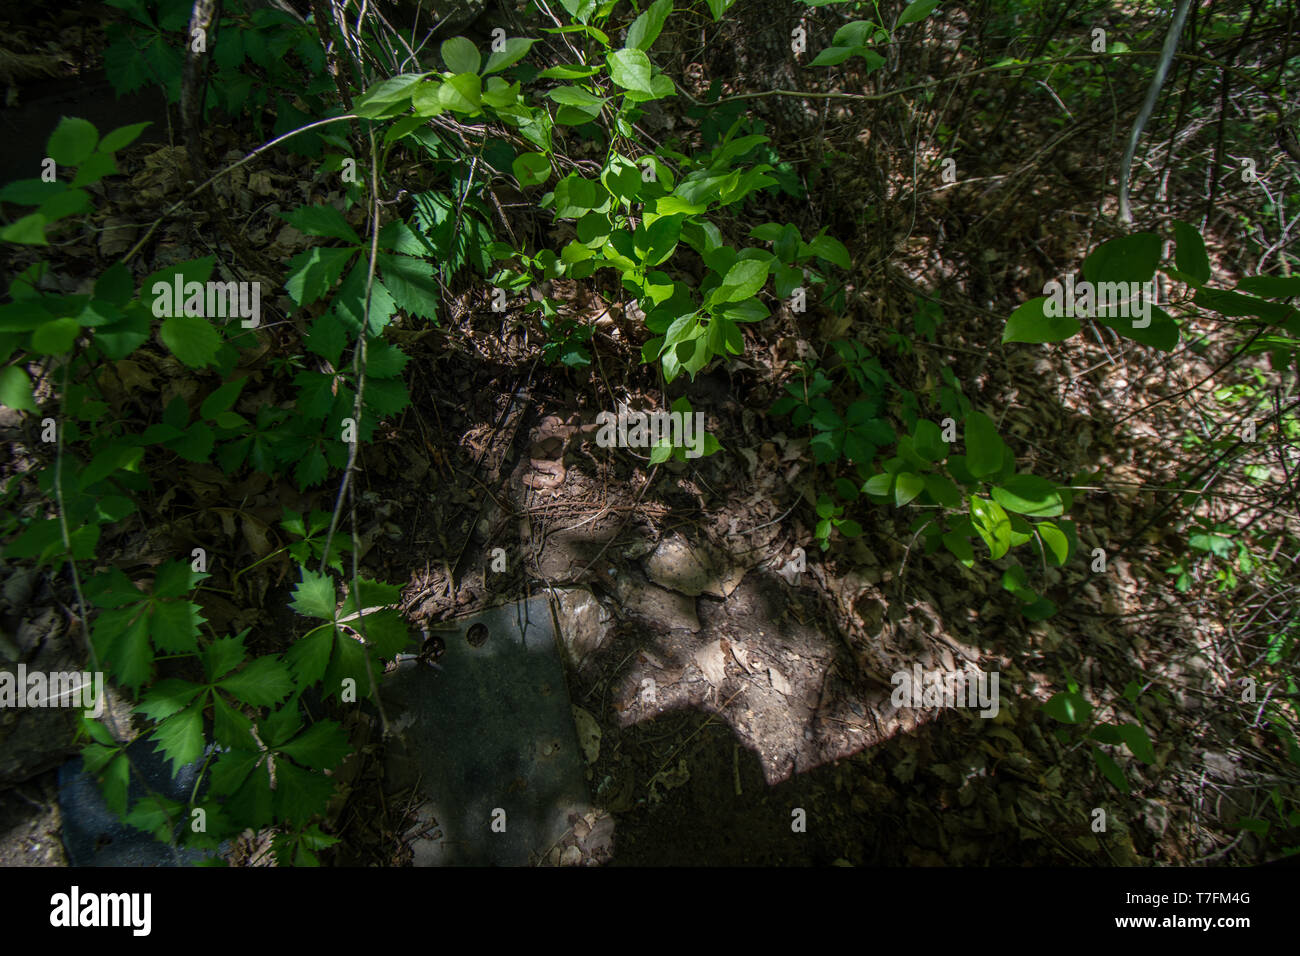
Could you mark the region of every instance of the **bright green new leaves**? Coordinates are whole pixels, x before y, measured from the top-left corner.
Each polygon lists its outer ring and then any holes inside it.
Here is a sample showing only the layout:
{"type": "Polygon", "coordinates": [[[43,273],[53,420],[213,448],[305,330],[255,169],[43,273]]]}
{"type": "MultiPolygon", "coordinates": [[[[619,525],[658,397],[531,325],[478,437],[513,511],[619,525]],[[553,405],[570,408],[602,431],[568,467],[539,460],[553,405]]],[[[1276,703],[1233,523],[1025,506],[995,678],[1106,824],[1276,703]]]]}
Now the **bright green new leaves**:
{"type": "Polygon", "coordinates": [[[1070,540],[1064,531],[1054,522],[1043,521],[1035,525],[1035,529],[1049,553],[1054,559],[1058,566],[1064,565],[1069,556],[1070,548],[1070,540]]]}
{"type": "Polygon", "coordinates": [[[47,155],[60,165],[78,166],[92,155],[99,140],[99,135],[94,125],[83,119],[64,116],[47,141],[47,155]]]}
{"type": "Polygon", "coordinates": [[[673,0],[656,0],[636,18],[628,30],[625,42],[627,48],[643,51],[649,50],[659,35],[673,7],[673,0]]]}
{"type": "Polygon", "coordinates": [[[990,549],[991,557],[995,560],[1004,556],[1012,545],[1012,528],[1011,521],[1004,509],[997,502],[977,496],[973,496],[969,499],[972,524],[975,531],[990,549]]]}
{"type": "Polygon", "coordinates": [[[912,0],[900,15],[895,25],[895,29],[924,19],[930,15],[939,4],[941,0],[912,0]]]}
{"type": "Polygon", "coordinates": [[[539,185],[547,181],[551,174],[551,164],[548,156],[543,153],[530,152],[521,154],[515,158],[512,164],[512,171],[522,187],[539,185]]]}
{"type": "Polygon", "coordinates": [[[31,381],[24,369],[17,365],[11,365],[0,371],[0,404],[13,409],[33,412],[37,412],[38,408],[33,398],[31,381]]]}
{"type": "Polygon", "coordinates": [[[370,88],[354,102],[353,112],[360,116],[368,118],[376,118],[395,115],[405,111],[417,86],[428,74],[403,74],[384,80],[370,88]]]}
{"type": "Polygon", "coordinates": [[[1054,517],[1063,513],[1065,507],[1061,495],[1053,483],[1037,476],[1019,474],[1009,477],[991,489],[992,498],[1007,510],[1032,517],[1054,517]]]}
{"type": "Polygon", "coordinates": [[[706,0],[708,6],[715,22],[720,21],[723,15],[737,0],[706,0]]]}
{"type": "Polygon", "coordinates": [[[440,50],[442,58],[449,71],[454,74],[477,73],[481,64],[481,56],[475,44],[466,38],[458,36],[450,38],[443,42],[440,50]]]}
{"type": "Polygon", "coordinates": [[[338,248],[314,247],[291,258],[289,262],[290,271],[285,284],[286,290],[295,303],[302,307],[326,296],[338,281],[348,263],[356,253],[356,247],[338,248]]]}
{"type": "Polygon", "coordinates": [[[1075,725],[1085,724],[1090,720],[1093,708],[1089,702],[1076,691],[1071,690],[1059,692],[1042,705],[1042,710],[1058,722],[1075,725]]]}
{"type": "Polygon", "coordinates": [[[296,612],[305,616],[333,621],[336,604],[334,583],[328,574],[311,572],[306,568],[302,568],[302,580],[296,587],[290,604],[296,612]]]}
{"type": "Polygon", "coordinates": [[[979,478],[995,473],[1001,468],[1007,452],[1006,447],[997,433],[996,426],[989,417],[979,412],[972,412],[966,417],[965,428],[966,466],[974,477],[979,478]]]}
{"type": "Polygon", "coordinates": [[[651,82],[653,70],[649,59],[641,49],[625,48],[609,53],[606,58],[611,79],[620,87],[624,89],[655,96],[657,92],[651,82]]]}
{"type": "Polygon", "coordinates": [[[879,28],[874,23],[867,21],[854,21],[840,27],[834,35],[831,46],[819,53],[809,65],[816,66],[828,66],[841,64],[854,56],[860,56],[867,63],[864,72],[869,73],[883,66],[886,62],[883,56],[871,49],[868,45],[879,28]]]}
{"type": "Polygon", "coordinates": [[[1044,305],[1050,301],[1048,297],[1037,297],[1018,307],[1008,319],[1001,342],[1042,343],[1061,341],[1070,337],[1079,331],[1082,326],[1076,319],[1065,315],[1048,315],[1044,305]]]}
{"type": "Polygon", "coordinates": [[[523,58],[537,41],[536,39],[510,38],[505,41],[504,49],[492,51],[482,72],[486,76],[506,69],[513,65],[523,58]]]}
{"type": "Polygon", "coordinates": [[[721,284],[711,295],[709,304],[714,305],[731,302],[741,302],[754,298],[766,282],[770,268],[768,260],[747,259],[736,262],[727,272],[721,284]]]}

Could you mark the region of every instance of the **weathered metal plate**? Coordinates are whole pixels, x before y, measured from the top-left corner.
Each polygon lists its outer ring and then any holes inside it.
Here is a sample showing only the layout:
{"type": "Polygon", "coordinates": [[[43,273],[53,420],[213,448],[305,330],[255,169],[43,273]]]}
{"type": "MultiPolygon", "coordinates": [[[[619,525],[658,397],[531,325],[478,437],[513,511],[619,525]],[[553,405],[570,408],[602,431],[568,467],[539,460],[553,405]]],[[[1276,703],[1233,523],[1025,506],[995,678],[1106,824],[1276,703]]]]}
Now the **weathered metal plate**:
{"type": "Polygon", "coordinates": [[[386,679],[381,692],[394,735],[389,753],[418,779],[438,828],[413,840],[417,865],[527,865],[541,860],[569,831],[575,818],[591,808],[560,653],[549,606],[544,596],[488,610],[460,623],[455,630],[437,631],[445,643],[438,671],[416,660],[404,660],[386,679]]]}

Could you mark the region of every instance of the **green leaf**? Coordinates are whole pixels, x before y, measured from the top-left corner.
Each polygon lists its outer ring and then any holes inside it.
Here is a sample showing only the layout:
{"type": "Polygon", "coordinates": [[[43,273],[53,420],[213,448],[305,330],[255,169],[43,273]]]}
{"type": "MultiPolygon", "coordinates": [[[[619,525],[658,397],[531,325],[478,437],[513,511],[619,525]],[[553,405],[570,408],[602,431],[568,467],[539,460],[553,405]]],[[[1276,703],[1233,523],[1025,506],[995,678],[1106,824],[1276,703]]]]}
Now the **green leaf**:
{"type": "Polygon", "coordinates": [[[602,203],[597,198],[597,183],[580,177],[575,173],[564,178],[558,183],[554,192],[555,215],[557,219],[574,218],[584,215],[587,211],[598,207],[602,203]]]}
{"type": "Polygon", "coordinates": [[[428,73],[402,74],[382,81],[366,90],[364,94],[355,101],[353,112],[362,117],[376,117],[400,111],[405,109],[416,87],[428,73]]]}
{"type": "Polygon", "coordinates": [[[938,5],[941,0],[912,0],[899,16],[895,29],[902,26],[925,19],[938,5]]]}
{"type": "Polygon", "coordinates": [[[918,419],[912,437],[914,450],[923,459],[933,463],[938,462],[947,457],[948,453],[948,445],[942,438],[942,431],[938,425],[926,419],[918,419]]]}
{"type": "Polygon", "coordinates": [[[816,256],[846,270],[851,269],[851,261],[846,247],[838,240],[826,235],[815,237],[807,246],[807,250],[816,256]]]}
{"type": "Polygon", "coordinates": [[[1094,284],[1100,282],[1130,282],[1145,283],[1152,279],[1160,260],[1162,242],[1161,237],[1153,233],[1136,233],[1107,241],[1099,246],[1084,260],[1083,271],[1086,279],[1094,284]]]}
{"type": "Polygon", "coordinates": [[[1046,313],[1044,306],[1049,301],[1049,297],[1038,297],[1027,302],[1016,309],[1008,319],[1002,338],[1003,343],[1017,342],[1034,344],[1060,341],[1071,337],[1081,329],[1081,324],[1074,318],[1063,315],[1050,316],[1046,313]]]}
{"type": "Polygon", "coordinates": [[[1111,745],[1119,745],[1123,743],[1123,738],[1116,726],[1107,724],[1101,724],[1090,730],[1089,737],[1103,743],[1111,745]]]}
{"type": "Polygon", "coordinates": [[[206,397],[200,407],[200,418],[210,420],[231,407],[248,381],[248,377],[244,377],[226,382],[206,397]]]}
{"type": "Polygon", "coordinates": [[[730,267],[721,284],[712,294],[712,303],[742,302],[753,298],[766,282],[770,268],[766,261],[754,259],[745,259],[737,262],[730,267]]]}
{"type": "MultiPolygon", "coordinates": [[[[383,278],[383,286],[388,292],[394,304],[410,315],[431,319],[436,318],[440,295],[433,263],[426,258],[382,253],[377,257],[383,278]]],[[[372,332],[376,316],[376,296],[372,289],[371,309],[372,332]]]]}
{"type": "Polygon", "coordinates": [[[925,488],[924,480],[919,476],[910,472],[899,472],[894,490],[895,506],[902,507],[915,499],[925,488]]]}
{"type": "Polygon", "coordinates": [[[296,680],[304,686],[313,685],[324,676],[328,668],[334,646],[335,632],[332,626],[326,625],[317,628],[305,635],[293,644],[284,655],[292,668],[296,680]]]}
{"type": "Polygon", "coordinates": [[[301,206],[288,213],[281,213],[280,217],[284,219],[297,229],[307,235],[341,239],[354,244],[361,244],[361,239],[339,211],[331,205],[301,206]]]}
{"type": "Polygon", "coordinates": [[[441,56],[449,71],[454,74],[477,73],[481,64],[481,54],[473,42],[462,36],[446,39],[441,46],[441,56]]]}
{"type": "Polygon", "coordinates": [[[894,480],[894,475],[889,473],[880,473],[869,478],[862,487],[863,493],[869,495],[888,496],[894,480]]]}
{"type": "Polygon", "coordinates": [[[158,751],[164,753],[171,762],[173,777],[177,774],[181,768],[197,759],[203,753],[203,722],[201,706],[194,705],[163,722],[150,737],[159,743],[158,751]]]}
{"type": "Polygon", "coordinates": [[[99,135],[94,125],[83,119],[64,116],[48,139],[46,155],[60,165],[77,166],[92,155],[99,140],[99,135]]]}
{"type": "Polygon", "coordinates": [[[320,770],[333,769],[352,749],[346,735],[338,723],[326,719],[315,723],[303,733],[288,743],[280,745],[279,750],[303,766],[320,770]]]}
{"type": "Polygon", "coordinates": [[[1092,711],[1092,706],[1082,695],[1072,691],[1060,691],[1041,706],[1044,712],[1059,722],[1076,725],[1085,724],[1089,721],[1092,711]]]}
{"type": "Polygon", "coordinates": [[[1149,736],[1144,728],[1136,723],[1126,723],[1117,727],[1118,733],[1135,757],[1146,764],[1153,764],[1156,759],[1154,748],[1149,736]]]}
{"type": "Polygon", "coordinates": [[[80,324],[76,319],[64,317],[43,324],[33,332],[31,339],[31,350],[39,354],[60,354],[70,351],[81,330],[80,324]]]}
{"type": "Polygon", "coordinates": [[[291,605],[297,613],[327,621],[333,621],[336,602],[333,580],[326,574],[313,572],[306,568],[302,568],[302,581],[295,587],[294,596],[291,605]]]}
{"type": "Polygon", "coordinates": [[[1054,616],[1058,610],[1055,603],[1044,597],[1038,597],[1034,600],[1021,608],[1022,616],[1031,621],[1040,621],[1054,616]]]}
{"type": "Polygon", "coordinates": [[[978,478],[991,474],[999,470],[1003,463],[1005,447],[997,432],[996,426],[988,416],[973,410],[966,418],[964,432],[966,456],[966,466],[972,475],[978,478]]]}
{"type": "Polygon", "coordinates": [[[626,47],[644,51],[649,50],[659,35],[673,7],[673,0],[656,0],[634,20],[627,33],[625,43],[626,47]]]}
{"type": "Polygon", "coordinates": [[[271,656],[255,658],[247,667],[220,681],[217,685],[244,703],[254,707],[271,706],[279,703],[292,691],[294,686],[289,667],[283,661],[271,656]]]}
{"type": "Polygon", "coordinates": [[[1100,324],[1113,329],[1123,336],[1161,351],[1170,352],[1176,348],[1180,337],[1180,329],[1176,320],[1157,306],[1149,304],[1148,326],[1139,328],[1133,323],[1140,321],[1137,317],[1128,318],[1117,317],[1113,318],[1098,317],[1094,320],[1100,324]]]}
{"type": "Polygon", "coordinates": [[[947,508],[954,508],[959,506],[961,502],[961,494],[955,483],[944,475],[926,474],[924,478],[925,490],[938,505],[947,508]]]}
{"type": "Polygon", "coordinates": [[[1064,565],[1069,555],[1069,540],[1067,536],[1055,523],[1044,521],[1039,523],[1035,526],[1039,535],[1058,566],[1064,565]]]}
{"type": "Polygon", "coordinates": [[[542,153],[533,152],[522,154],[516,157],[512,164],[512,171],[522,187],[532,186],[542,184],[548,180],[552,171],[549,157],[542,153]]]}
{"type": "Polygon", "coordinates": [[[286,281],[286,289],[293,301],[300,306],[307,305],[322,298],[332,289],[355,252],[355,248],[335,248],[313,247],[289,260],[290,273],[286,281]]]}
{"type": "Polygon", "coordinates": [[[991,496],[1007,510],[1033,517],[1054,517],[1063,513],[1064,507],[1061,495],[1053,483],[1037,476],[1027,475],[1014,475],[991,489],[991,496]]]}
{"type": "Polygon", "coordinates": [[[942,535],[942,542],[959,561],[968,568],[974,565],[974,552],[969,537],[954,531],[949,531],[942,535]]]}
{"type": "Polygon", "coordinates": [[[1204,241],[1197,229],[1186,222],[1175,220],[1173,224],[1176,243],[1176,265],[1178,270],[1198,283],[1208,282],[1211,277],[1211,269],[1204,241]]]}
{"type": "Polygon", "coordinates": [[[97,300],[104,300],[120,308],[125,307],[131,299],[134,292],[134,281],[129,270],[122,261],[117,261],[107,268],[95,282],[94,295],[97,300]]]}
{"type": "Polygon", "coordinates": [[[11,365],[0,371],[0,404],[13,409],[37,413],[38,408],[33,398],[31,382],[24,368],[19,365],[11,365]]]}
{"type": "Polygon", "coordinates": [[[39,213],[33,213],[22,217],[0,230],[0,240],[13,243],[33,245],[48,245],[43,229],[47,222],[46,217],[39,213]]]}
{"type": "Polygon", "coordinates": [[[1116,788],[1125,793],[1130,792],[1131,788],[1123,771],[1111,757],[1099,748],[1094,746],[1092,752],[1095,762],[1103,774],[1116,788]]]}
{"type": "Polygon", "coordinates": [[[207,690],[205,686],[179,679],[169,678],[157,682],[141,699],[136,711],[146,716],[155,722],[160,722],[179,713],[194,702],[196,696],[207,690]]]}
{"type": "Polygon", "coordinates": [[[325,811],[335,789],[335,782],[329,777],[303,770],[288,762],[281,762],[276,765],[280,784],[275,792],[276,813],[286,821],[296,824],[304,824],[325,811]]]}
{"type": "Polygon", "coordinates": [[[715,22],[720,21],[723,15],[737,0],[706,0],[708,6],[713,16],[715,22]]]}
{"type": "Polygon", "coordinates": [[[190,316],[174,316],[164,320],[160,330],[160,337],[169,350],[184,364],[192,368],[201,368],[215,363],[215,358],[222,343],[221,337],[208,319],[190,316]]]}
{"type": "Polygon", "coordinates": [[[107,133],[99,143],[97,148],[100,153],[113,153],[131,144],[152,123],[148,121],[117,128],[107,133]]]}
{"type": "Polygon", "coordinates": [[[198,606],[186,600],[165,600],[154,603],[149,624],[150,637],[157,650],[167,653],[189,653],[197,651],[197,638],[204,619],[198,606]]]}
{"type": "Polygon", "coordinates": [[[606,57],[611,79],[621,88],[654,95],[655,91],[651,84],[652,70],[650,60],[641,49],[625,48],[609,53],[606,57]]]}
{"type": "Polygon", "coordinates": [[[439,89],[439,102],[446,108],[460,113],[473,114],[481,111],[481,80],[476,73],[461,73],[447,79],[439,89]]]}
{"type": "Polygon", "coordinates": [[[486,76],[507,69],[523,58],[537,41],[536,39],[510,38],[505,41],[505,50],[491,52],[486,65],[482,72],[486,76]]]}
{"type": "Polygon", "coordinates": [[[1012,532],[1010,519],[1000,505],[993,501],[973,495],[970,499],[970,506],[974,529],[989,547],[993,560],[998,559],[1005,555],[1012,545],[1012,532]]]}
{"type": "Polygon", "coordinates": [[[1288,298],[1300,295],[1300,275],[1294,275],[1287,277],[1264,275],[1245,277],[1236,285],[1235,290],[1271,298],[1288,298]]]}

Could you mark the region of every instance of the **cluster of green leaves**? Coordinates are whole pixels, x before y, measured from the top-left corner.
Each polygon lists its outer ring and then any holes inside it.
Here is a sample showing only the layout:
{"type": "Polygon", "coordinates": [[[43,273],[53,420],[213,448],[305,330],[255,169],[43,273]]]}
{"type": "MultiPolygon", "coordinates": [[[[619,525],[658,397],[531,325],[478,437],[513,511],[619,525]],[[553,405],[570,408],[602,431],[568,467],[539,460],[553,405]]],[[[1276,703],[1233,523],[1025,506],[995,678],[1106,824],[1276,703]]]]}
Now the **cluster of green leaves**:
{"type": "MultiPolygon", "coordinates": [[[[930,15],[939,4],[941,0],[913,0],[900,14],[891,30],[873,21],[863,20],[852,21],[839,27],[833,37],[831,46],[820,52],[811,62],[810,66],[832,66],[842,64],[854,57],[861,57],[865,64],[863,73],[870,73],[885,65],[886,58],[871,48],[874,45],[888,45],[893,39],[894,31],[901,27],[923,20],[930,15]]],[[[850,0],[803,0],[807,5],[816,7],[850,0]]]]}
{"type": "MultiPolygon", "coordinates": [[[[261,405],[253,422],[233,409],[248,378],[235,376],[243,351],[257,347],[257,330],[203,316],[200,303],[174,303],[173,315],[157,308],[156,286],[208,282],[214,263],[211,257],[164,267],[137,284],[122,261],[103,271],[87,294],[69,295],[46,292],[49,264],[40,261],[14,277],[0,311],[0,403],[40,414],[26,365],[52,359],[66,370],[66,382],[56,382],[66,413],[42,422],[60,453],[35,479],[49,502],[62,502],[62,515],[40,513],[17,521],[3,557],[52,566],[67,560],[93,562],[103,528],[137,513],[140,501],[155,496],[150,476],[174,456],[192,463],[216,463],[229,475],[247,467],[273,475],[292,467],[300,486],[317,484],[346,460],[349,440],[368,440],[379,417],[402,408],[408,400],[400,375],[407,358],[379,335],[397,307],[431,316],[433,299],[427,242],[399,222],[386,231],[365,329],[365,269],[355,268],[338,282],[364,243],[333,207],[303,207],[284,217],[306,234],[344,244],[312,249],[293,260],[286,287],[301,306],[331,298],[312,326],[306,346],[338,369],[350,344],[368,335],[366,400],[353,437],[344,436],[344,421],[354,414],[355,373],[302,370],[295,376],[299,395],[294,409],[261,405]],[[115,418],[101,391],[101,379],[154,336],[181,364],[200,376],[214,370],[217,384],[192,402],[178,395],[146,426],[115,418]]],[[[349,749],[338,725],[324,720],[306,726],[299,698],[312,687],[336,696],[347,679],[368,692],[366,658],[393,657],[410,637],[396,611],[372,609],[396,601],[396,588],[362,581],[363,604],[349,598],[340,613],[345,619],[368,608],[363,620],[335,622],[332,581],[305,570],[295,607],[332,623],[315,629],[285,655],[248,656],[244,634],[227,638],[210,633],[193,592],[207,576],[197,559],[164,561],[148,585],[111,568],[84,577],[84,595],[97,612],[90,636],[99,662],[112,681],[140,699],[136,712],[154,725],[150,737],[175,769],[204,759],[193,805],[184,806],[152,794],[127,808],[129,760],[104,727],[88,721],[87,768],[101,776],[109,804],[130,824],[196,848],[211,848],[247,827],[278,826],[277,851],[285,861],[314,862],[315,852],[334,841],[314,823],[334,790],[327,775],[349,749]],[[200,808],[207,814],[202,830],[178,827],[200,808]],[[156,680],[159,664],[182,673],[190,660],[192,674],[156,680]]],[[[44,247],[91,209],[85,186],[117,171],[112,155],[139,135],[145,123],[105,134],[83,119],[63,118],[49,139],[46,153],[72,177],[18,181],[0,190],[4,202],[37,207],[0,231],[4,241],[44,247]]],[[[315,511],[308,520],[288,512],[283,527],[302,539],[285,546],[299,563],[325,558],[321,537],[330,515],[315,511]]],[[[330,566],[340,571],[341,540],[329,556],[330,566]]]]}
{"type": "MultiPolygon", "coordinates": [[[[325,59],[316,31],[283,11],[246,4],[243,0],[228,0],[223,5],[223,16],[207,43],[212,62],[204,109],[219,109],[231,117],[248,113],[259,136],[264,135],[265,116],[274,117],[270,133],[275,136],[296,128],[322,114],[336,85],[325,69],[325,59]]],[[[193,4],[190,0],[109,0],[109,4],[127,13],[129,20],[107,26],[108,46],[104,53],[106,73],[119,97],[148,85],[161,87],[171,104],[180,100],[184,53],[193,40],[186,33],[193,4]]],[[[286,141],[285,150],[307,156],[320,156],[323,141],[337,142],[330,133],[309,132],[286,141]]]]}
{"type": "MultiPolygon", "coordinates": [[[[1174,224],[1175,263],[1160,270],[1170,278],[1194,288],[1193,305],[1229,318],[1254,318],[1270,329],[1253,343],[1249,352],[1269,352],[1277,368],[1286,368],[1300,345],[1300,310],[1281,301],[1300,295],[1300,277],[1253,276],[1244,278],[1231,290],[1212,287],[1210,265],[1203,238],[1195,227],[1177,220],[1174,224]]],[[[1163,240],[1157,233],[1137,232],[1103,242],[1084,259],[1083,276],[1089,283],[1149,283],[1161,267],[1163,240]]],[[[1062,341],[1080,332],[1083,326],[1077,317],[1056,313],[1049,296],[1036,297],[1017,308],[1008,319],[1002,342],[1043,343],[1062,341]]],[[[1117,307],[1100,311],[1093,320],[1125,337],[1167,353],[1175,350],[1183,331],[1178,321],[1158,306],[1151,303],[1148,325],[1133,317],[1122,317],[1117,307]]]]}
{"type": "MultiPolygon", "coordinates": [[[[1093,706],[1080,692],[1077,682],[1071,679],[1067,684],[1067,690],[1059,692],[1042,705],[1043,711],[1057,722],[1075,728],[1073,733],[1080,734],[1088,741],[1095,763],[1105,778],[1121,792],[1128,793],[1132,789],[1127,776],[1115,759],[1103,746],[1125,746],[1134,757],[1146,764],[1155,764],[1157,759],[1154,747],[1147,731],[1139,700],[1142,694],[1142,687],[1135,682],[1129,682],[1121,695],[1137,718],[1133,721],[1104,723],[1093,721],[1093,706]]],[[[1072,731],[1063,726],[1056,730],[1058,739],[1064,744],[1070,743],[1072,731]]],[[[1156,692],[1162,703],[1168,702],[1156,692]]]]}
{"type": "MultiPolygon", "coordinates": [[[[873,501],[920,508],[923,512],[912,524],[911,531],[921,537],[927,554],[946,547],[966,568],[975,565],[974,537],[983,541],[993,561],[1005,557],[1013,547],[1035,541],[1043,564],[1064,565],[1078,545],[1073,523],[1059,518],[1073,505],[1070,489],[1034,475],[1017,472],[1015,455],[998,434],[996,424],[985,414],[973,410],[965,416],[963,436],[965,454],[952,452],[944,434],[955,434],[955,421],[949,417],[942,426],[927,419],[917,420],[910,435],[900,436],[894,455],[881,463],[882,470],[865,481],[860,491],[873,501]]],[[[1055,605],[1029,588],[1026,572],[1017,564],[1004,571],[1003,586],[1017,598],[1021,612],[1033,621],[1054,615],[1055,605]]]]}
{"type": "MultiPolygon", "coordinates": [[[[737,165],[768,142],[761,134],[740,135],[744,121],[738,119],[715,147],[695,156],[637,146],[633,128],[647,102],[675,95],[674,85],[646,55],[672,11],[672,0],[655,0],[629,25],[624,46],[616,47],[601,27],[613,7],[579,2],[566,6],[576,22],[550,31],[579,37],[588,46],[579,60],[536,73],[536,79],[559,81],[534,100],[525,95],[520,84],[495,75],[514,66],[527,52],[534,40],[510,39],[484,62],[471,42],[456,37],[442,44],[443,72],[401,75],[372,86],[355,104],[358,115],[392,122],[384,136],[386,146],[416,135],[431,117],[447,111],[469,117],[486,116],[517,130],[537,150],[516,154],[509,165],[521,187],[543,189],[556,175],[550,135],[556,126],[574,126],[580,134],[607,139],[607,152],[598,176],[575,171],[557,179],[538,201],[560,221],[573,221],[576,237],[560,249],[529,253],[498,242],[491,253],[504,264],[492,280],[500,288],[519,291],[545,279],[587,279],[602,268],[615,270],[624,289],[637,298],[653,337],[643,347],[643,361],[658,362],[668,383],[684,371],[693,378],[715,358],[744,352],[743,324],[764,320],[771,313],[758,297],[771,278],[778,296],[790,295],[801,283],[825,281],[811,269],[815,261],[846,268],[850,265],[844,245],[822,233],[805,242],[793,226],[769,223],[751,234],[773,245],[773,251],[729,246],[709,216],[777,183],[769,164],[737,165]],[[705,266],[701,281],[688,281],[667,271],[680,246],[690,250],[705,266]]],[[[556,315],[554,302],[535,303],[557,338],[548,356],[576,366],[590,361],[584,345],[591,335],[556,315]]]]}

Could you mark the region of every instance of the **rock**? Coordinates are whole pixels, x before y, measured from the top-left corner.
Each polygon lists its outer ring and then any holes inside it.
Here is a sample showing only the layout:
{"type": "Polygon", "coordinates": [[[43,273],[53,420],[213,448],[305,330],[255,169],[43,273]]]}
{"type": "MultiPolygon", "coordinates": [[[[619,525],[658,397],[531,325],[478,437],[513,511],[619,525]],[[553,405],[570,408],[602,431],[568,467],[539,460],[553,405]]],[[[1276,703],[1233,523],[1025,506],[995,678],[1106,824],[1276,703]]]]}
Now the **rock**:
{"type": "Polygon", "coordinates": [[[577,670],[593,652],[598,650],[605,644],[609,634],[610,614],[590,590],[582,588],[565,588],[557,591],[557,615],[561,638],[571,666],[577,670]]]}
{"type": "Polygon", "coordinates": [[[651,556],[643,562],[647,574],[651,580],[663,587],[691,597],[707,594],[723,599],[729,596],[744,576],[746,569],[732,564],[725,553],[707,544],[693,546],[678,534],[662,540],[651,556]]]}

